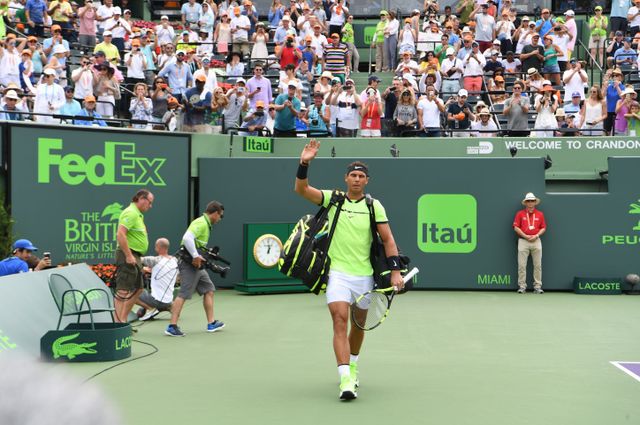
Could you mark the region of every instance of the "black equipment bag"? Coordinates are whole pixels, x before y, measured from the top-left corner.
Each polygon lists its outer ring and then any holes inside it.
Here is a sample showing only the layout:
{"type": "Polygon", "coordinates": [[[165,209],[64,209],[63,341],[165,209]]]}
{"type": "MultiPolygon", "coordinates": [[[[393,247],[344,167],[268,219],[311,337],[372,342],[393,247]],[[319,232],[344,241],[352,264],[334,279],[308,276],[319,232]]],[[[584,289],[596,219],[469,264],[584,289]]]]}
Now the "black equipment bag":
{"type": "Polygon", "coordinates": [[[283,247],[278,264],[279,270],[287,276],[299,279],[308,287],[310,291],[317,295],[326,288],[330,266],[330,260],[328,253],[332,237],[334,233],[345,197],[344,193],[333,190],[328,207],[321,207],[315,216],[305,215],[298,221],[283,247]],[[329,230],[328,215],[330,207],[336,207],[336,214],[329,230]]]}
{"type": "MultiPolygon", "coordinates": [[[[366,196],[366,204],[369,211],[370,221],[370,225],[372,236],[372,241],[370,255],[370,259],[373,270],[373,276],[376,289],[383,289],[391,287],[391,271],[388,266],[384,245],[377,231],[377,225],[375,219],[375,213],[373,205],[374,199],[368,193],[366,196]]],[[[410,262],[409,257],[402,255],[398,246],[398,250],[401,266],[400,271],[403,276],[408,272],[408,266],[410,262]]],[[[411,282],[406,282],[404,292],[412,288],[411,282]]]]}

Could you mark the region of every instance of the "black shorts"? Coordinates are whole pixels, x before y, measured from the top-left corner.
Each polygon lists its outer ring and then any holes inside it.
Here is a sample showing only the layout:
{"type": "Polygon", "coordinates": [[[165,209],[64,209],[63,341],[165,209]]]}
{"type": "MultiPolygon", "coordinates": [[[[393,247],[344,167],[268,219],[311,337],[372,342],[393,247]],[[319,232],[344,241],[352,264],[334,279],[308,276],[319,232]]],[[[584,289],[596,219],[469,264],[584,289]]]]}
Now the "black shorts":
{"type": "Polygon", "coordinates": [[[611,17],[610,20],[610,24],[611,32],[615,33],[617,31],[621,31],[626,37],[626,34],[628,26],[628,22],[627,18],[619,17],[611,17]]]}
{"type": "Polygon", "coordinates": [[[603,127],[606,133],[611,133],[615,120],[616,114],[615,112],[608,112],[607,115],[606,119],[604,120],[603,127]]]}

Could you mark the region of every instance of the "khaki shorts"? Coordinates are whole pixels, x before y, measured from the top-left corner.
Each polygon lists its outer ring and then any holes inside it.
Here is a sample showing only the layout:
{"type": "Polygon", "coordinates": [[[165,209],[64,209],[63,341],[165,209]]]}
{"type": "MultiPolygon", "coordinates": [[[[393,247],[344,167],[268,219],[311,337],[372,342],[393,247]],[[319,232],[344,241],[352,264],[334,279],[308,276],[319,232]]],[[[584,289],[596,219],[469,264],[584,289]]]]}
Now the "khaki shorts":
{"type": "Polygon", "coordinates": [[[116,259],[116,265],[117,269],[116,274],[116,290],[125,290],[131,292],[143,288],[143,268],[140,255],[132,250],[132,253],[136,259],[136,265],[127,264],[124,252],[119,248],[118,248],[115,255],[116,259]]]}
{"type": "Polygon", "coordinates": [[[597,47],[604,48],[605,46],[605,38],[607,37],[596,37],[590,36],[589,39],[588,44],[588,48],[590,49],[594,49],[599,48],[597,47]]]}

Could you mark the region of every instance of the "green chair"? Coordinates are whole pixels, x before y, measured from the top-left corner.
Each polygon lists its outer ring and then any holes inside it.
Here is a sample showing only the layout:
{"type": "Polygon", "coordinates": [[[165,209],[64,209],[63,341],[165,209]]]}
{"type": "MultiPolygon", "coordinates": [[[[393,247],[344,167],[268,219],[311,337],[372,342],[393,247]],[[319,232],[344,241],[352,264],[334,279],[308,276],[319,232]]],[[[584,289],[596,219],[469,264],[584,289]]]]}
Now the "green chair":
{"type": "Polygon", "coordinates": [[[94,313],[110,312],[112,322],[115,322],[113,314],[115,310],[113,306],[111,293],[101,288],[96,288],[90,289],[84,292],[78,289],[74,289],[72,285],[66,277],[56,273],[49,275],[48,282],[49,288],[60,314],[56,330],[60,330],[59,329],[63,316],[77,316],[78,323],[80,323],[80,316],[88,314],[90,318],[92,330],[95,330],[94,313]],[[94,294],[97,294],[92,305],[90,299],[94,298],[94,294]],[[106,307],[105,304],[102,300],[106,300],[106,307]],[[99,307],[95,305],[103,304],[99,307]]]}

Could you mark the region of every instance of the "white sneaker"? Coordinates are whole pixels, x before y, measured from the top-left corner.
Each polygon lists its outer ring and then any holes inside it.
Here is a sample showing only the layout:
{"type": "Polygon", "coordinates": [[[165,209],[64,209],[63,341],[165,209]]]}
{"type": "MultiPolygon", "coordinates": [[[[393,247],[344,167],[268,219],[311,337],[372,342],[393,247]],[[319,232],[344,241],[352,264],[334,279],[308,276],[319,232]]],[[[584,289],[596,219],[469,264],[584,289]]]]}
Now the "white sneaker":
{"type": "Polygon", "coordinates": [[[159,310],[154,308],[146,312],[139,320],[142,321],[146,321],[153,318],[159,314],[160,312],[159,310]]]}

